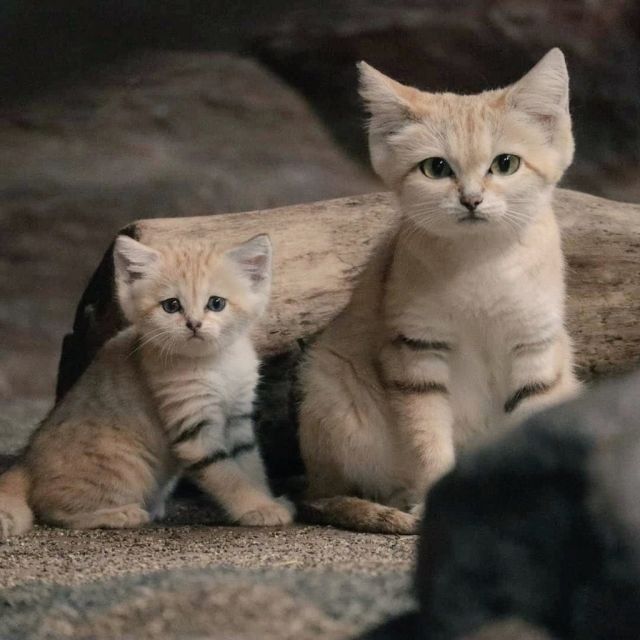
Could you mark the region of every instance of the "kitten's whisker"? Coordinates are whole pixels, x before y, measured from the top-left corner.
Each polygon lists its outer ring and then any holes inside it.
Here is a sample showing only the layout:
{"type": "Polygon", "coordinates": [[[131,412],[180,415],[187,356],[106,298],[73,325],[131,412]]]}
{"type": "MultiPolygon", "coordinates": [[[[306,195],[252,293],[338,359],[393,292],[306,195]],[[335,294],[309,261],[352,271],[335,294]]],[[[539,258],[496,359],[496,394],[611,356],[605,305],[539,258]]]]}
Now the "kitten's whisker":
{"type": "Polygon", "coordinates": [[[166,329],[157,329],[155,330],[143,335],[136,345],[129,353],[126,358],[128,358],[132,356],[139,350],[148,344],[160,338],[164,335],[172,333],[171,331],[166,329]]]}

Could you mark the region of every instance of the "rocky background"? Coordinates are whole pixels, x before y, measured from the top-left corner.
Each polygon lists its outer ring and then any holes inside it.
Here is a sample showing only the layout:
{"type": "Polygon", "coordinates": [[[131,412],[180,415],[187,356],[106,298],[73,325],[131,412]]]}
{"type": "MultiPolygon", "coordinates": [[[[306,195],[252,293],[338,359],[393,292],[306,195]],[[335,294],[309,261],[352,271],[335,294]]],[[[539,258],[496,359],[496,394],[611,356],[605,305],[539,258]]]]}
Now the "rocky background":
{"type": "Polygon", "coordinates": [[[513,81],[550,47],[560,45],[567,55],[572,81],[572,106],[576,123],[577,157],[564,185],[615,199],[640,202],[640,5],[632,0],[601,1],[571,0],[435,2],[431,0],[329,0],[325,2],[192,1],[179,9],[160,0],[92,3],[59,2],[47,7],[11,0],[0,9],[0,36],[6,54],[0,57],[0,284],[0,398],[10,406],[18,398],[51,398],[61,337],[71,325],[75,303],[117,228],[138,217],[203,214],[264,208],[377,190],[379,185],[367,166],[362,114],[355,90],[354,62],[362,57],[396,78],[433,90],[475,91],[513,81]]]}

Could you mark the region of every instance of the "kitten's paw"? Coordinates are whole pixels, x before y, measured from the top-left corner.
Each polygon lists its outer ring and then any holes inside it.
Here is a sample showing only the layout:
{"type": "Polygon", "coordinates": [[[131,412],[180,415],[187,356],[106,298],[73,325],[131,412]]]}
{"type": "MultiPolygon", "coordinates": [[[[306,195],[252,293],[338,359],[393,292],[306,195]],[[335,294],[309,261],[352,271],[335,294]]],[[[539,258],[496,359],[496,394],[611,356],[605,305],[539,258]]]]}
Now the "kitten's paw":
{"type": "Polygon", "coordinates": [[[55,523],[69,528],[80,529],[113,528],[134,528],[148,523],[151,519],[149,512],[144,509],[137,503],[114,508],[101,509],[94,512],[69,515],[63,514],[54,514],[48,519],[55,523]]]}
{"type": "Polygon", "coordinates": [[[104,524],[102,526],[106,528],[134,528],[149,523],[151,519],[149,512],[138,505],[127,505],[119,509],[114,509],[112,514],[105,514],[104,524]]]}
{"type": "Polygon", "coordinates": [[[5,542],[12,537],[21,535],[31,528],[33,519],[30,510],[26,509],[22,509],[14,513],[0,509],[0,543],[5,542]]]}
{"type": "Polygon", "coordinates": [[[236,524],[243,526],[280,526],[290,524],[293,520],[293,506],[285,499],[286,503],[282,505],[280,498],[278,501],[274,500],[263,504],[243,514],[236,520],[236,524]]]}

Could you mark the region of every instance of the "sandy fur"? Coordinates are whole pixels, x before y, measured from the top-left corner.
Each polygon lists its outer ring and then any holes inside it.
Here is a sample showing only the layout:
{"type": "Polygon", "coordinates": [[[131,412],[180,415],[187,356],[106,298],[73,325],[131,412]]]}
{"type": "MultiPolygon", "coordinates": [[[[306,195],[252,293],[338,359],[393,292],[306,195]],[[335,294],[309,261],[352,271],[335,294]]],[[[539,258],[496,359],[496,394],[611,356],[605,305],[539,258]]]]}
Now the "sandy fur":
{"type": "MultiPolygon", "coordinates": [[[[357,504],[360,516],[345,517],[343,502],[339,514],[323,508],[323,521],[368,531],[385,504],[419,516],[425,491],[454,465],[457,452],[513,427],[532,411],[573,395],[577,388],[570,340],[564,328],[564,265],[558,228],[551,205],[553,188],[572,159],[573,149],[568,103],[568,82],[562,53],[554,49],[518,84],[474,96],[424,93],[398,84],[367,65],[361,64],[361,92],[371,113],[370,146],[374,168],[395,193],[404,218],[396,231],[376,250],[347,308],[316,341],[303,368],[300,443],[309,478],[309,500],[356,496],[370,500],[368,507],[357,504]],[[417,168],[422,159],[435,156],[447,158],[456,175],[442,180],[429,179],[417,168]],[[520,169],[509,177],[487,173],[493,159],[502,152],[521,156],[520,169]],[[458,221],[467,213],[460,200],[471,193],[483,199],[477,210],[487,221],[467,226],[458,221]]],[[[395,532],[408,533],[406,520],[395,532]]]]}
{"type": "Polygon", "coordinates": [[[231,522],[247,525],[281,525],[292,521],[292,507],[272,497],[253,431],[252,410],[259,363],[247,332],[266,307],[270,284],[271,250],[267,236],[260,236],[227,252],[194,240],[155,251],[129,238],[119,237],[114,250],[118,296],[131,326],[106,343],[83,376],[36,430],[19,464],[0,478],[0,540],[29,530],[34,514],[40,521],[72,528],[116,528],[140,526],[164,514],[164,502],[181,474],[189,474],[226,512],[231,522]],[[223,296],[228,303],[219,314],[205,308],[211,295],[223,296]],[[169,315],[159,303],[172,296],[180,299],[183,310],[169,315]],[[195,332],[186,326],[187,321],[201,323],[195,332]]]}

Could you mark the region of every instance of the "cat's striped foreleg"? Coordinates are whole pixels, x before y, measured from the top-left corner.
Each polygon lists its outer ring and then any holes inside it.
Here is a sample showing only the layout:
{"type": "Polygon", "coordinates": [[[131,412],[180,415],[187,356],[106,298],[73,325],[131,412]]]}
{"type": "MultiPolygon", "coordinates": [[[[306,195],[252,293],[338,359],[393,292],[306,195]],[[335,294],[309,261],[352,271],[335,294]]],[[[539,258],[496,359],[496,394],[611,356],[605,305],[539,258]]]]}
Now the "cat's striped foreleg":
{"type": "Polygon", "coordinates": [[[455,459],[453,431],[453,415],[449,394],[449,354],[452,349],[451,343],[441,340],[425,340],[412,338],[400,333],[394,336],[382,350],[379,363],[379,376],[395,418],[397,431],[407,457],[406,467],[411,470],[412,480],[406,495],[402,497],[409,507],[422,504],[424,493],[453,466],[455,459]]]}
{"type": "Polygon", "coordinates": [[[511,373],[508,380],[503,409],[506,416],[508,425],[516,425],[532,413],[565,400],[578,393],[580,386],[574,374],[567,337],[563,332],[547,339],[518,343],[512,350],[511,373]]]}

